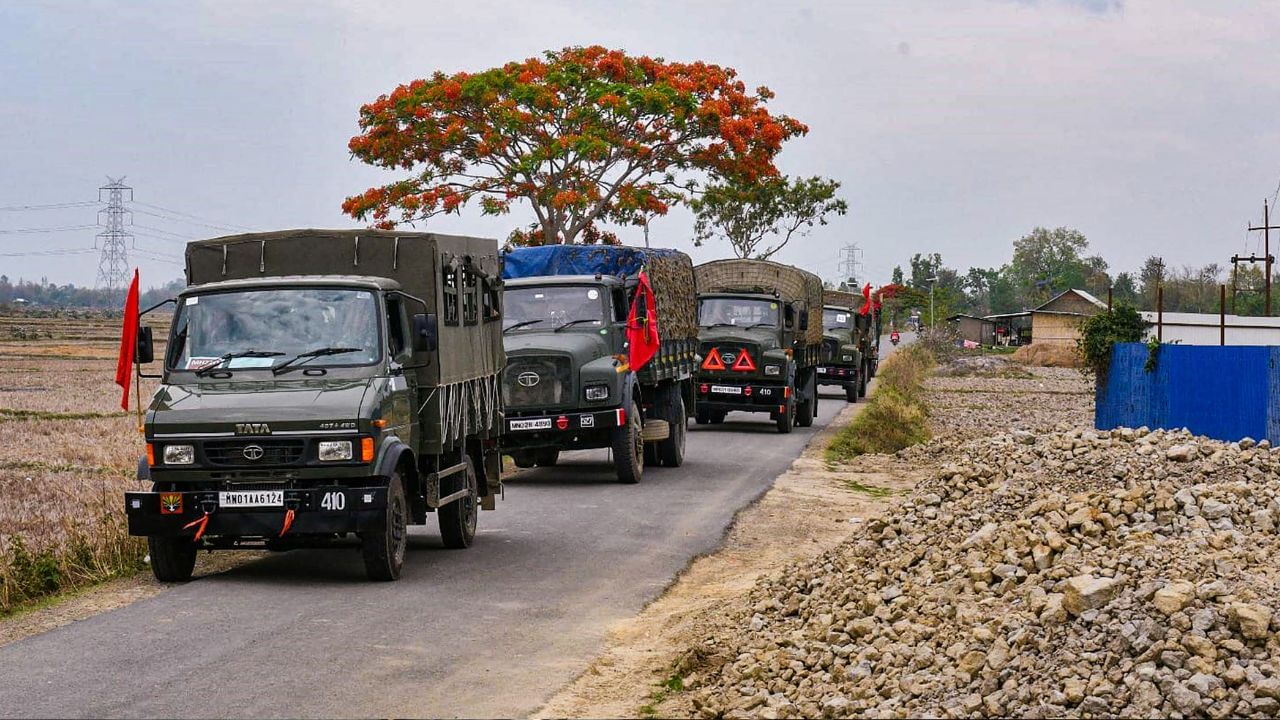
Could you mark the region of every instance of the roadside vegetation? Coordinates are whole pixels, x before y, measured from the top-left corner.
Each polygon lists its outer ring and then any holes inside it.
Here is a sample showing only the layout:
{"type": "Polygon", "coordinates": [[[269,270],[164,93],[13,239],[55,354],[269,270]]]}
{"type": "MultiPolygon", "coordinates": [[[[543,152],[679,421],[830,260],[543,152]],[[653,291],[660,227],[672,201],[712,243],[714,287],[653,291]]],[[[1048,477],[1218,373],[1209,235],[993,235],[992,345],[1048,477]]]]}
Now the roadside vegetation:
{"type": "Polygon", "coordinates": [[[876,377],[876,390],[869,396],[866,406],[851,423],[839,431],[827,449],[826,459],[831,462],[846,462],[860,455],[870,453],[891,453],[928,440],[930,435],[927,423],[928,415],[925,403],[924,382],[936,361],[930,350],[921,344],[913,344],[898,350],[880,367],[876,377]]]}

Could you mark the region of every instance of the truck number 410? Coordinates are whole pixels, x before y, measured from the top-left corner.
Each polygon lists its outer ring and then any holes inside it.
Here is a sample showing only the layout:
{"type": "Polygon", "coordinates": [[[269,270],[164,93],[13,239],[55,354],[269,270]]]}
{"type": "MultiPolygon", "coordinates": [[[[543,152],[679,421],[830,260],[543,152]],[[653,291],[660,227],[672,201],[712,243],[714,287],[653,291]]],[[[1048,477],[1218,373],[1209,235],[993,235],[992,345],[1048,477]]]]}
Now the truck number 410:
{"type": "Polygon", "coordinates": [[[344,510],[346,502],[345,497],[345,493],[341,492],[325,492],[320,503],[321,508],[325,510],[338,511],[344,510]]]}

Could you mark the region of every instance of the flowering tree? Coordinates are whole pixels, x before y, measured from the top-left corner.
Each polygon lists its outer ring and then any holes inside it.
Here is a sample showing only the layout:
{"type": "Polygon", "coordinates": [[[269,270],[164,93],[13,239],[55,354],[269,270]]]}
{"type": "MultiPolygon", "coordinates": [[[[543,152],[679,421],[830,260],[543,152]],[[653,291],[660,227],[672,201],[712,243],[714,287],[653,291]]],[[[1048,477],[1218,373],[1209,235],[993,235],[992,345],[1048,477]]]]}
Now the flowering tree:
{"type": "Polygon", "coordinates": [[[778,175],[773,160],[785,140],[807,132],[806,125],[765,108],[772,94],[765,86],[749,93],[733,69],[702,63],[674,63],[596,46],[568,48],[477,73],[441,74],[404,85],[360,108],[360,133],[348,143],[354,157],[376,166],[409,172],[410,176],[345,199],[343,212],[382,228],[453,212],[474,200],[486,215],[507,214],[516,201],[528,200],[537,222],[512,238],[530,244],[606,241],[610,238],[595,227],[596,221],[636,224],[665,213],[671,204],[687,200],[701,174],[753,181],[778,175]]]}
{"type": "Polygon", "coordinates": [[[767,177],[753,182],[731,182],[714,184],[691,203],[695,215],[695,245],[714,239],[728,240],[738,258],[767,259],[785,246],[795,234],[804,235],[816,224],[826,225],[829,213],[844,215],[847,211],[847,203],[835,195],[840,182],[815,176],[810,178],[767,177]],[[771,244],[766,242],[771,236],[778,239],[771,244]]]}

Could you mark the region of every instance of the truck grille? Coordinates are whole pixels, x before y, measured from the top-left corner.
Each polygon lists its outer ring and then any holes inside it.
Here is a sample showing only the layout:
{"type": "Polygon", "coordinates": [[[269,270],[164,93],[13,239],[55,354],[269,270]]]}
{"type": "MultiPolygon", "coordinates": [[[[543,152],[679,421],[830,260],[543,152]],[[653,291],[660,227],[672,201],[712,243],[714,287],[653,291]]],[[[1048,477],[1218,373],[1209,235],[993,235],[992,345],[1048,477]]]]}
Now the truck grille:
{"type": "Polygon", "coordinates": [[[822,340],[820,352],[820,360],[824,363],[831,363],[836,362],[839,358],[839,342],[834,339],[827,338],[822,340]]]}
{"type": "Polygon", "coordinates": [[[306,441],[301,439],[274,439],[264,440],[210,441],[204,444],[205,459],[212,465],[232,467],[283,465],[294,464],[302,460],[305,451],[306,441]],[[245,451],[252,446],[261,450],[261,457],[253,457],[259,454],[255,450],[245,451]]]}
{"type": "Polygon", "coordinates": [[[513,357],[508,359],[508,364],[504,372],[502,387],[503,398],[505,406],[512,409],[548,408],[569,404],[574,401],[571,364],[567,357],[513,357]]]}

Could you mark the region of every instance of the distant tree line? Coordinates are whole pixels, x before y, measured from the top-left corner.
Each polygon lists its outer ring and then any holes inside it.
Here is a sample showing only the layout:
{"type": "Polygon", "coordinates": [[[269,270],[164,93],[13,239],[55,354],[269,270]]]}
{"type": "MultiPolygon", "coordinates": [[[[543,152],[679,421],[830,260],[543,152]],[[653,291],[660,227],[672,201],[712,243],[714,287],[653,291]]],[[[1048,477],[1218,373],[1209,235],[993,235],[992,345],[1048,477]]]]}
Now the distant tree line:
{"type": "MultiPolygon", "coordinates": [[[[87,308],[111,310],[121,310],[124,303],[125,290],[108,290],[77,286],[73,284],[60,285],[48,282],[46,277],[37,282],[20,279],[15,283],[6,275],[0,275],[0,307],[12,308],[20,306],[48,308],[87,308]]],[[[144,308],[176,295],[186,285],[182,279],[176,279],[157,287],[153,287],[140,294],[140,305],[144,308]]]]}
{"type": "Polygon", "coordinates": [[[1264,314],[1262,265],[1241,265],[1233,289],[1230,268],[1217,263],[1195,266],[1171,267],[1159,256],[1149,256],[1137,272],[1121,271],[1112,276],[1109,265],[1100,255],[1090,254],[1088,241],[1080,231],[1069,228],[1037,228],[1014,242],[1012,260],[997,268],[970,268],[964,273],[945,265],[939,253],[913,255],[906,270],[902,266],[894,267],[892,281],[909,289],[892,302],[888,309],[901,321],[907,308],[919,308],[925,322],[929,323],[929,278],[934,278],[934,311],[940,319],[959,313],[981,316],[1017,312],[1037,307],[1066,289],[1083,289],[1105,302],[1110,287],[1115,304],[1123,303],[1141,310],[1155,310],[1157,287],[1163,285],[1163,307],[1166,312],[1214,313],[1219,310],[1220,285],[1227,284],[1227,313],[1254,316],[1264,314]]]}

